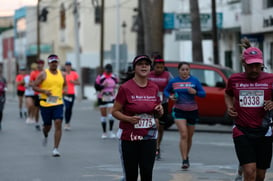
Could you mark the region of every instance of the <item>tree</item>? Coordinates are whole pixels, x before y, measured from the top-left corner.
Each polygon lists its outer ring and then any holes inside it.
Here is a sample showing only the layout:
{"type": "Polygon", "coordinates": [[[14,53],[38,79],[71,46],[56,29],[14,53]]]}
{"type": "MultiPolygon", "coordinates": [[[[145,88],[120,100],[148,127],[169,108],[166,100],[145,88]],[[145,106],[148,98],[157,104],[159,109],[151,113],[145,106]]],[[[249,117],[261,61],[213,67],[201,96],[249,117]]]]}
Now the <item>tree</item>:
{"type": "Polygon", "coordinates": [[[143,24],[144,36],[145,52],[142,52],[149,55],[153,52],[159,52],[163,57],[163,0],[139,0],[140,10],[141,15],[143,24]]]}
{"type": "Polygon", "coordinates": [[[189,0],[190,6],[191,22],[192,34],[192,56],[193,62],[203,62],[203,58],[202,41],[202,37],[200,21],[200,16],[199,9],[198,0],[189,0]]]}

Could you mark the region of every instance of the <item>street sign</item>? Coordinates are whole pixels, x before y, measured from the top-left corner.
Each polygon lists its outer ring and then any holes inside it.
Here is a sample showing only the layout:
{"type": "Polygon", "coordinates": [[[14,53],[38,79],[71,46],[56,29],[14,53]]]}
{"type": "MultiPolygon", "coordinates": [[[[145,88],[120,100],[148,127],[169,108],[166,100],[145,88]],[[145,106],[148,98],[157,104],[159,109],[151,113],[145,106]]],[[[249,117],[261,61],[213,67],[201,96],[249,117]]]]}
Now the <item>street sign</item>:
{"type": "MultiPolygon", "coordinates": [[[[189,13],[164,13],[164,29],[191,29],[191,18],[189,13]]],[[[200,15],[200,19],[201,29],[204,30],[211,30],[212,28],[212,18],[211,14],[207,13],[201,13],[200,15]]],[[[218,28],[222,28],[223,16],[223,14],[222,13],[218,13],[216,14],[216,18],[217,22],[216,23],[218,28]]]]}

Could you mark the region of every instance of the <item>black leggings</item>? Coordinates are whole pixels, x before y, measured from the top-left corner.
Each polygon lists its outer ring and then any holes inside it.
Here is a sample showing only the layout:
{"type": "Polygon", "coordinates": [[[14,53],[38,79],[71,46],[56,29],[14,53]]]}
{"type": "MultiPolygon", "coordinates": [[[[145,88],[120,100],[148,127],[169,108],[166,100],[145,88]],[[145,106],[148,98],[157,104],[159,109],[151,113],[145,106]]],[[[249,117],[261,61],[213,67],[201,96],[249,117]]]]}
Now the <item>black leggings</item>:
{"type": "Polygon", "coordinates": [[[140,169],[140,173],[141,181],[152,181],[153,169],[155,159],[156,147],[156,140],[152,140],[132,141],[127,141],[121,140],[120,142],[120,146],[121,160],[124,172],[125,181],[137,181],[138,175],[138,168],[140,169]]]}
{"type": "Polygon", "coordinates": [[[64,95],[64,99],[65,111],[65,123],[68,124],[69,124],[72,116],[72,111],[74,103],[75,97],[75,95],[64,95]]]}

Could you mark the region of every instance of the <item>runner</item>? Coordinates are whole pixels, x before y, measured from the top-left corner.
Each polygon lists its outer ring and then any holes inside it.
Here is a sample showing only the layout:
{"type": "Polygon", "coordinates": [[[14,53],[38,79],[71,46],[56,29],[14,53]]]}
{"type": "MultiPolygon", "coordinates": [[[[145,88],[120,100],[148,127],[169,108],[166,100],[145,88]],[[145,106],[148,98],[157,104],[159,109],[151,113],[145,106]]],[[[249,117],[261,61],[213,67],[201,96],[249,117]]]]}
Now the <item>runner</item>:
{"type": "Polygon", "coordinates": [[[199,119],[198,106],[195,100],[195,96],[201,97],[205,97],[206,94],[199,80],[195,77],[190,74],[190,64],[187,62],[180,62],[178,65],[179,76],[176,77],[170,80],[167,86],[164,90],[164,95],[174,100],[175,104],[173,110],[173,115],[180,134],[180,141],[179,146],[182,159],[182,169],[186,169],[190,168],[189,155],[192,144],[192,138],[195,130],[195,126],[199,119]],[[173,91],[175,93],[172,95],[173,91]]]}
{"type": "Polygon", "coordinates": [[[163,136],[164,130],[164,126],[168,119],[168,99],[164,96],[163,95],[164,88],[167,86],[169,80],[173,77],[170,72],[166,71],[165,68],[165,64],[164,59],[163,59],[159,56],[153,60],[153,69],[150,73],[149,76],[149,80],[150,80],[157,84],[159,88],[159,93],[164,111],[163,117],[159,118],[158,136],[157,141],[157,145],[156,158],[158,161],[161,157],[160,150],[160,146],[163,136]]]}
{"type": "Polygon", "coordinates": [[[136,181],[138,177],[138,168],[140,171],[140,176],[142,181],[152,181],[153,169],[155,158],[157,133],[157,129],[155,116],[162,116],[163,110],[158,94],[159,90],[157,85],[151,81],[148,80],[152,62],[148,56],[144,55],[139,55],[133,61],[133,68],[135,72],[134,77],[120,86],[113,109],[113,116],[120,120],[119,129],[117,135],[120,140],[119,147],[121,156],[120,156],[124,173],[125,180],[130,181],[136,181]]]}
{"type": "Polygon", "coordinates": [[[54,122],[55,131],[54,136],[54,146],[52,154],[55,158],[56,157],[60,156],[60,152],[58,150],[61,139],[62,133],[63,106],[63,91],[66,92],[65,88],[66,86],[65,77],[61,71],[58,68],[59,59],[57,55],[52,54],[48,58],[48,62],[49,68],[41,72],[38,76],[34,83],[33,87],[35,91],[40,92],[40,105],[41,115],[44,123],[43,126],[43,133],[44,135],[43,144],[45,147],[47,143],[48,133],[50,132],[52,125],[52,119],[54,122]]]}
{"type": "Polygon", "coordinates": [[[115,138],[116,136],[113,131],[114,122],[114,118],[113,118],[111,113],[113,105],[115,98],[115,90],[117,86],[118,80],[118,79],[112,72],[112,66],[111,64],[107,64],[104,68],[104,72],[103,73],[98,75],[96,79],[96,83],[95,86],[97,93],[98,101],[98,105],[100,109],[102,130],[103,132],[101,138],[104,139],[108,137],[109,136],[109,138],[115,138]],[[107,118],[109,122],[109,134],[108,136],[107,133],[107,118]]]}
{"type": "Polygon", "coordinates": [[[228,115],[234,119],[233,136],[233,140],[237,157],[243,169],[243,179],[249,181],[264,181],[267,169],[270,168],[272,156],[272,114],[273,104],[272,100],[273,82],[273,74],[267,73],[262,71],[264,66],[263,58],[263,54],[261,50],[255,47],[251,47],[248,39],[242,39],[242,43],[241,45],[244,49],[241,60],[245,71],[240,73],[233,74],[229,79],[225,94],[225,100],[226,102],[228,115]]]}
{"type": "Polygon", "coordinates": [[[65,114],[65,123],[64,130],[71,130],[70,121],[71,121],[73,105],[74,105],[75,95],[75,85],[80,85],[79,77],[76,71],[72,70],[72,63],[67,61],[65,64],[65,73],[67,89],[67,93],[65,94],[64,95],[65,114]]]}
{"type": "MultiPolygon", "coordinates": [[[[35,126],[37,130],[40,130],[39,118],[40,110],[40,106],[39,93],[35,91],[35,93],[33,97],[34,104],[33,108],[34,116],[36,124],[35,126]]],[[[44,67],[44,60],[40,59],[36,61],[37,65],[37,69],[32,71],[30,74],[30,85],[33,86],[33,83],[36,79],[40,73],[41,72],[43,71],[44,67]]]]}
{"type": "Polygon", "coordinates": [[[27,117],[27,113],[26,108],[25,108],[23,103],[24,101],[24,93],[25,89],[24,82],[24,77],[26,74],[26,68],[22,67],[21,67],[19,71],[19,73],[16,77],[16,82],[17,92],[18,102],[19,110],[19,114],[20,118],[23,118],[23,115],[26,119],[27,117]]]}
{"type": "Polygon", "coordinates": [[[3,71],[1,66],[0,71],[0,132],[2,129],[2,124],[3,112],[5,104],[6,98],[7,83],[5,78],[3,76],[3,71]]]}
{"type": "MultiPolygon", "coordinates": [[[[25,97],[25,101],[28,115],[26,121],[27,124],[31,124],[35,123],[35,116],[34,99],[34,95],[35,93],[30,83],[30,76],[28,73],[24,78],[25,94],[24,92],[25,97]]],[[[31,71],[35,71],[37,69],[37,65],[36,63],[32,63],[31,66],[31,71]]]]}

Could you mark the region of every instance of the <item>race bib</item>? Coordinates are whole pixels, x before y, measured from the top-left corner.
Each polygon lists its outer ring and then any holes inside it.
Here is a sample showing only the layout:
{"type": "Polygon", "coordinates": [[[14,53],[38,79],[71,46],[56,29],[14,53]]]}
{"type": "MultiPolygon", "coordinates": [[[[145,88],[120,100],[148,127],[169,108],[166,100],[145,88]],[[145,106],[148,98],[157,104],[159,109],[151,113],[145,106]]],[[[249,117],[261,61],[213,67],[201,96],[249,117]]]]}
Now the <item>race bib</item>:
{"type": "Polygon", "coordinates": [[[153,115],[147,114],[141,114],[137,116],[140,116],[141,118],[138,123],[134,125],[134,128],[138,129],[141,128],[149,128],[153,127],[156,123],[155,124],[155,119],[153,115]]]}
{"type": "Polygon", "coordinates": [[[239,95],[239,99],[240,107],[263,107],[264,103],[264,91],[262,90],[240,90],[239,95]]]}
{"type": "Polygon", "coordinates": [[[47,96],[46,102],[49,103],[53,104],[57,103],[58,99],[58,96],[49,96],[48,98],[47,96]]]}
{"type": "Polygon", "coordinates": [[[102,101],[105,102],[109,102],[113,101],[114,98],[110,92],[109,93],[107,92],[105,93],[103,93],[102,97],[102,101]]]}
{"type": "Polygon", "coordinates": [[[64,100],[69,101],[67,102],[72,102],[72,97],[66,96],[64,96],[64,100]]]}

